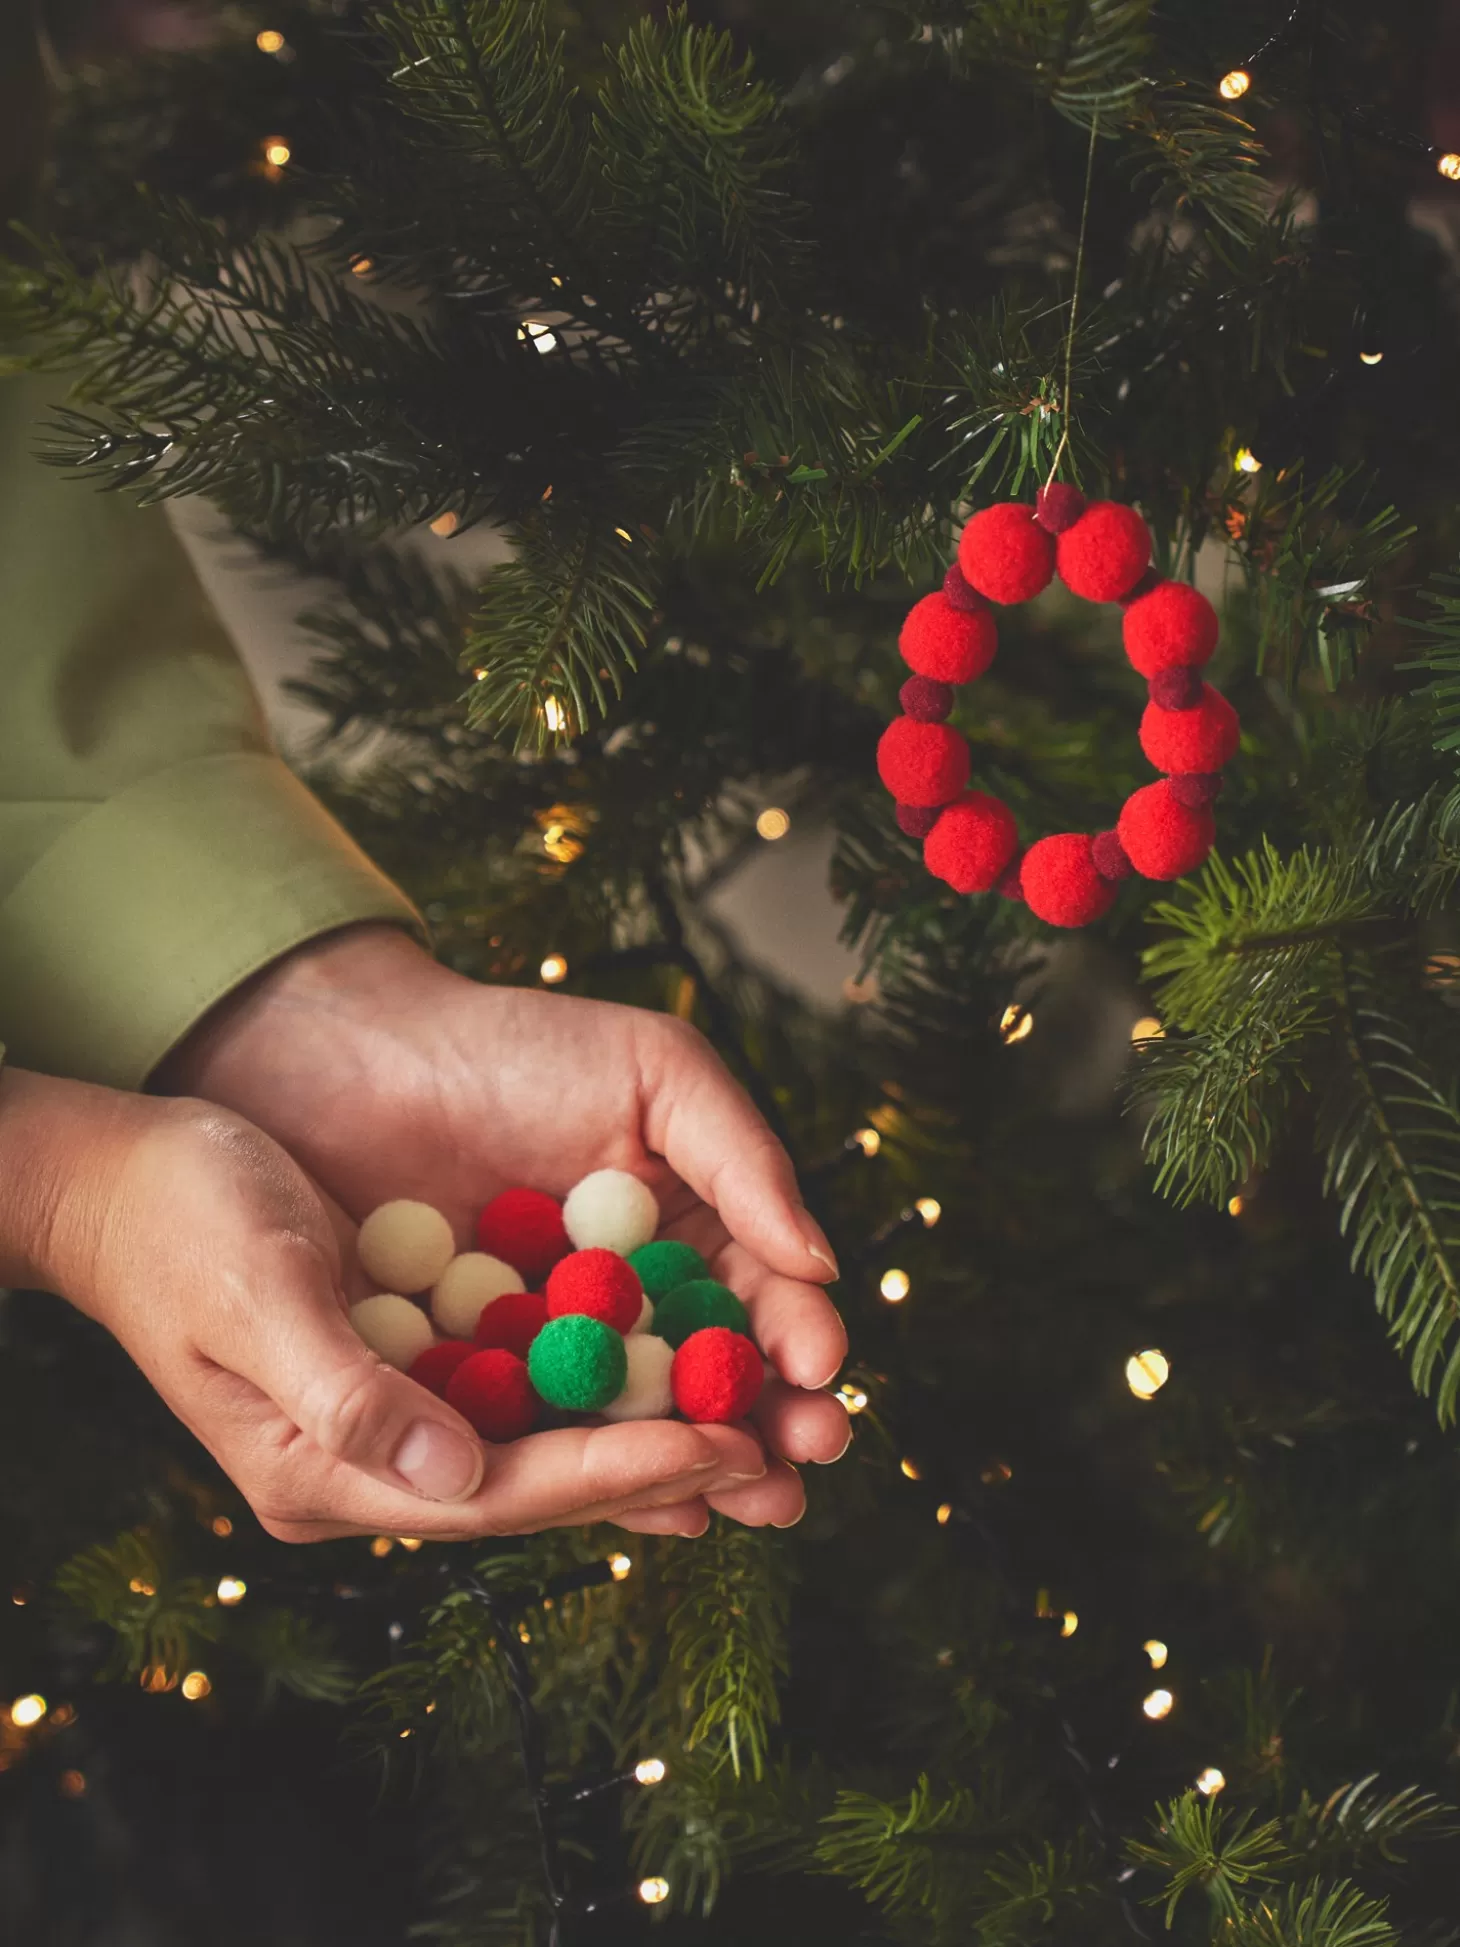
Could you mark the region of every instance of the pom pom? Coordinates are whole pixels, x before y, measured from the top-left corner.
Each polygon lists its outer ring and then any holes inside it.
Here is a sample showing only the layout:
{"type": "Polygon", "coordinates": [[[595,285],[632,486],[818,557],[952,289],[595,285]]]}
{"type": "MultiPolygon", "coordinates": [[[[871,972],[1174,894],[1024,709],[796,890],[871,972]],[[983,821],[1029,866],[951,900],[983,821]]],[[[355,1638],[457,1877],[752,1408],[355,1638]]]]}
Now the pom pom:
{"type": "Polygon", "coordinates": [[[885,787],[901,805],[924,807],[942,806],[960,795],[968,780],[972,760],[965,738],[945,724],[919,722],[909,717],[898,717],[883,732],[877,748],[878,773],[885,787]]]}
{"type": "Polygon", "coordinates": [[[450,1225],[442,1214],[430,1206],[414,1200],[396,1200],[379,1206],[362,1222],[357,1241],[358,1259],[367,1276],[390,1293],[416,1293],[434,1284],[455,1255],[456,1246],[450,1225]]]}
{"type": "Polygon", "coordinates": [[[895,812],[897,825],[905,834],[917,838],[923,838],[932,830],[941,814],[939,807],[918,807],[898,805],[895,812]]]}
{"type": "Polygon", "coordinates": [[[1209,853],[1215,838],[1215,821],[1210,809],[1185,807],[1175,797],[1165,779],[1137,790],[1125,803],[1118,822],[1119,836],[1136,872],[1152,880],[1173,880],[1198,867],[1209,853]]]}
{"type": "Polygon", "coordinates": [[[1092,501],[1078,520],[1057,538],[1056,553],[1059,574],[1073,594],[1096,602],[1116,601],[1133,588],[1147,568],[1150,556],[1150,537],[1145,522],[1134,509],[1113,501],[1092,501]]]}
{"type": "Polygon", "coordinates": [[[749,1319],[744,1305],[735,1293],[726,1286],[710,1278],[701,1278],[679,1285],[655,1304],[654,1333],[677,1348],[693,1334],[707,1327],[723,1327],[742,1334],[749,1333],[749,1319]]]}
{"type": "Polygon", "coordinates": [[[1049,533],[1057,535],[1067,530],[1082,516],[1088,504],[1085,496],[1078,488],[1068,483],[1055,482],[1037,490],[1035,520],[1049,533]]]}
{"type": "Polygon", "coordinates": [[[422,1311],[402,1295],[383,1294],[367,1298],[350,1308],[349,1321],[360,1337],[385,1363],[407,1372],[415,1362],[435,1342],[431,1324],[422,1311]]]}
{"type": "Polygon", "coordinates": [[[591,1248],[573,1253],[551,1271],[546,1286],[547,1309],[550,1320],[573,1314],[585,1314],[606,1323],[621,1334],[629,1332],[639,1317],[642,1303],[642,1289],[633,1268],[622,1258],[607,1248],[591,1248]]]}
{"type": "Polygon", "coordinates": [[[1197,707],[1201,701],[1203,684],[1198,671],[1189,667],[1174,667],[1160,671],[1149,679],[1149,697],[1158,707],[1168,710],[1183,710],[1197,707]]]}
{"type": "Polygon", "coordinates": [[[1192,809],[1197,809],[1210,804],[1220,795],[1223,785],[1221,773],[1179,773],[1171,776],[1168,781],[1173,795],[1180,804],[1192,809]]]}
{"type": "Polygon", "coordinates": [[[1049,924],[1064,927],[1078,927],[1091,922],[1107,912],[1115,896],[1115,888],[1099,874],[1092,857],[1092,841],[1087,835],[1070,833],[1043,838],[1030,847],[1022,860],[1021,879],[1024,898],[1035,915],[1049,924]]]}
{"type": "Polygon", "coordinates": [[[670,1372],[674,1402],[687,1419],[700,1423],[723,1422],[743,1417],[755,1403],[764,1379],[764,1366],[760,1353],[750,1340],[724,1327],[709,1327],[693,1334],[676,1350],[670,1372]]]}
{"type": "Polygon", "coordinates": [[[982,893],[994,888],[1017,850],[1017,827],[1011,811],[997,798],[974,790],[943,811],[923,847],[926,869],[961,893],[982,893]]]}
{"type": "Polygon", "coordinates": [[[1024,503],[998,503],[975,514],[964,527],[958,547],[958,564],[967,582],[978,592],[1000,605],[1024,602],[1041,592],[1053,577],[1056,543],[1034,519],[1033,510],[1024,503]]]}
{"type": "Polygon", "coordinates": [[[1022,901],[1024,897],[1021,877],[1022,863],[1022,855],[1016,855],[998,881],[994,889],[999,896],[1015,902],[1022,901]]]}
{"type": "Polygon", "coordinates": [[[447,1383],[459,1365],[472,1355],[473,1345],[452,1339],[440,1341],[428,1347],[413,1361],[408,1369],[410,1377],[438,1397],[445,1398],[447,1383]]]}
{"type": "Polygon", "coordinates": [[[985,598],[972,588],[955,560],[947,569],[942,586],[943,594],[954,608],[967,611],[983,611],[988,607],[985,598]]]}
{"type": "Polygon", "coordinates": [[[517,1188],[504,1191],[485,1205],[477,1219],[477,1239],[480,1250],[502,1260],[515,1268],[529,1286],[539,1286],[548,1272],[573,1247],[564,1227],[562,1208],[557,1200],[537,1190],[517,1188]]]}
{"type": "Polygon", "coordinates": [[[626,1341],[616,1330],[597,1319],[577,1312],[551,1319],[534,1340],[528,1356],[528,1373],[539,1395],[551,1405],[567,1410],[597,1411],[622,1393],[628,1372],[626,1341]]]}
{"type": "Polygon", "coordinates": [[[541,1292],[511,1291],[497,1297],[483,1307],[475,1326],[474,1339],[477,1347],[503,1349],[525,1359],[532,1342],[548,1320],[547,1297],[541,1292]]]}
{"type": "Polygon", "coordinates": [[[904,682],[899,691],[899,702],[904,713],[909,717],[922,722],[942,722],[950,715],[954,701],[954,692],[951,684],[915,674],[904,682]]]}
{"type": "Polygon", "coordinates": [[[1091,842],[1091,858],[1100,876],[1110,882],[1117,882],[1130,876],[1134,869],[1117,831],[1109,830],[1094,836],[1091,842]]]}
{"type": "Polygon", "coordinates": [[[1209,660],[1218,640],[1219,627],[1217,613],[1205,596],[1185,582],[1159,581],[1147,592],[1139,595],[1126,610],[1123,619],[1123,637],[1126,654],[1134,668],[1149,680],[1167,668],[1199,668],[1209,660]]]}
{"type": "Polygon", "coordinates": [[[600,1410],[609,1422],[668,1418],[675,1408],[670,1376],[675,1350],[662,1338],[645,1334],[633,1336],[626,1341],[627,1376],[622,1391],[600,1410]]]}
{"type": "Polygon", "coordinates": [[[638,1277],[646,1296],[656,1301],[679,1284],[708,1276],[708,1268],[701,1254],[690,1245],[676,1240],[667,1239],[644,1245],[630,1255],[629,1262],[638,1277]]]}
{"type": "Polygon", "coordinates": [[[1154,703],[1148,705],[1141,719],[1139,737],[1142,750],[1156,769],[1170,773],[1210,773],[1218,771],[1237,751],[1240,734],[1239,718],[1229,701],[1209,685],[1203,684],[1201,698],[1195,708],[1173,711],[1164,710],[1154,703]]]}
{"type": "Polygon", "coordinates": [[[484,1440],[500,1443],[518,1439],[530,1431],[538,1418],[539,1404],[524,1361],[506,1350],[494,1348],[474,1352],[456,1369],[446,1388],[446,1402],[464,1417],[484,1440]]]}
{"type": "Polygon", "coordinates": [[[471,1339],[483,1308],[506,1292],[519,1292],[524,1288],[522,1278],[510,1265],[483,1253],[465,1253],[453,1259],[440,1276],[431,1293],[431,1311],[437,1325],[445,1335],[461,1339],[471,1339]]]}
{"type": "Polygon", "coordinates": [[[915,673],[947,684],[960,684],[981,677],[993,660],[997,646],[997,625],[988,607],[971,610],[955,608],[941,591],[921,598],[908,613],[900,631],[899,648],[903,659],[915,673]]]}
{"type": "Polygon", "coordinates": [[[607,1169],[591,1173],[571,1190],[562,1209],[567,1234],[577,1249],[602,1248],[624,1256],[653,1238],[660,1222],[658,1205],[649,1187],[627,1172],[607,1169]]]}

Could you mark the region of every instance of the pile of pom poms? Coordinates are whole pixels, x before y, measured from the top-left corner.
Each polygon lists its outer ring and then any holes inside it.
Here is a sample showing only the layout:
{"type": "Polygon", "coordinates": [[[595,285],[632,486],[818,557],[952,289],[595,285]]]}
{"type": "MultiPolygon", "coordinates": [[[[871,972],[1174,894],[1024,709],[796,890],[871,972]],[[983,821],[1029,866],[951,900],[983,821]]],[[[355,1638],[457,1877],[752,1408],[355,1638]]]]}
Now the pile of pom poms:
{"type": "Polygon", "coordinates": [[[351,1322],[370,1349],[453,1406],[487,1442],[508,1442],[527,1434],[551,1414],[597,1414],[609,1422],[666,1418],[676,1411],[694,1423],[743,1418],[759,1397],[765,1369],[740,1298],[712,1277],[700,1254],[684,1242],[656,1238],[661,1214],[650,1190],[630,1173],[602,1169],[581,1180],[562,1203],[540,1191],[510,1188],[487,1202],[476,1220],[477,1250],[458,1254],[448,1219],[423,1201],[397,1200],[379,1206],[362,1224],[357,1241],[360,1266],[381,1291],[351,1307],[351,1322]]]}
{"type": "Polygon", "coordinates": [[[941,590],[921,598],[903,621],[899,647],[911,674],[898,693],[903,712],[883,733],[877,752],[879,776],[896,801],[901,831],[922,841],[926,869],[962,894],[996,892],[1025,902],[1038,919],[1065,928],[1089,924],[1110,909],[1118,882],[1134,873],[1152,880],[1178,879],[1204,862],[1216,838],[1212,804],[1222,787],[1221,769],[1237,753],[1240,725],[1232,705],[1200,676],[1218,641],[1218,616],[1205,596],[1185,582],[1162,579],[1150,568],[1151,537],[1138,511],[1119,502],[1089,501],[1072,485],[1054,484],[1041,489],[1034,505],[1001,502],[968,520],[941,590]],[[969,787],[972,755],[964,737],[948,724],[958,686],[983,676],[997,653],[997,628],[991,605],[1018,604],[1039,594],[1056,576],[1079,598],[1122,604],[1125,655],[1150,688],[1138,735],[1142,752],[1163,777],[1132,792],[1110,831],[1043,836],[1022,852],[1014,816],[999,799],[969,787]]]}

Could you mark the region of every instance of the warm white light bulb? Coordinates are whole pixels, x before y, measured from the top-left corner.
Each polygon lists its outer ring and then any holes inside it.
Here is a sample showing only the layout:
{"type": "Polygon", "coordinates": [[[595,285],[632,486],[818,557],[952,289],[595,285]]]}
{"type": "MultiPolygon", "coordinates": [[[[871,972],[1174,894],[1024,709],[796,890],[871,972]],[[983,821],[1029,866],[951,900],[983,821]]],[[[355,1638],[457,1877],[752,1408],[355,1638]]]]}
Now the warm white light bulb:
{"type": "Polygon", "coordinates": [[[942,1502],[936,1510],[936,1519],[939,1525],[947,1525],[953,1516],[953,1504],[949,1502],[942,1502]]]}
{"type": "Polygon", "coordinates": [[[670,1890],[669,1882],[661,1876],[652,1876],[641,1880],[636,1891],[640,1901],[647,1905],[659,1905],[669,1898],[670,1890]]]}
{"type": "Polygon", "coordinates": [[[1251,76],[1246,70],[1234,69],[1223,76],[1219,83],[1219,92],[1224,100],[1238,100],[1248,92],[1251,86],[1251,76]]]}
{"type": "Polygon", "coordinates": [[[1149,1659],[1152,1668],[1158,1670],[1164,1668],[1168,1660],[1169,1654],[1168,1646],[1160,1639],[1149,1639],[1141,1646],[1149,1659]]]}
{"type": "Polygon", "coordinates": [[[240,1577],[228,1575],[221,1578],[217,1586],[217,1597],[219,1602],[226,1606],[234,1606],[242,1601],[247,1592],[247,1585],[240,1577]]]}
{"type": "Polygon", "coordinates": [[[933,1197],[923,1197],[916,1200],[914,1207],[926,1227],[931,1228],[937,1224],[942,1214],[941,1204],[933,1197]]]}
{"type": "Polygon", "coordinates": [[[273,55],[280,53],[285,45],[285,36],[278,30],[264,29],[256,34],[256,47],[263,53],[273,55]]]}
{"type": "Polygon", "coordinates": [[[1175,1701],[1173,1693],[1163,1688],[1157,1688],[1147,1695],[1142,1701],[1142,1709],[1147,1718],[1156,1721],[1162,1720],[1171,1713],[1175,1701]]]}
{"type": "Polygon", "coordinates": [[[559,984],[568,976],[568,961],[560,954],[554,953],[545,957],[540,966],[540,976],[543,983],[548,985],[559,984]]]}
{"type": "Polygon", "coordinates": [[[666,1775],[667,1768],[663,1760],[656,1758],[641,1760],[636,1766],[634,1772],[635,1780],[642,1786],[653,1786],[662,1782],[666,1775]]]}
{"type": "Polygon", "coordinates": [[[544,717],[547,728],[554,733],[561,733],[567,729],[568,719],[566,708],[557,696],[549,696],[544,705],[544,717]]]}
{"type": "Polygon", "coordinates": [[[44,1697],[36,1693],[29,1693],[14,1700],[10,1708],[11,1721],[20,1728],[28,1728],[40,1722],[47,1714],[48,1706],[44,1697]]]}
{"type": "Polygon", "coordinates": [[[534,345],[539,352],[545,354],[555,349],[558,341],[555,332],[545,323],[538,320],[527,320],[519,329],[519,338],[534,345]]]}
{"type": "Polygon", "coordinates": [[[1079,1625],[1078,1613],[1072,1610],[1066,1610],[1062,1616],[1060,1634],[1062,1638],[1069,1638],[1075,1634],[1079,1625]]]}
{"type": "Polygon", "coordinates": [[[856,1415],[865,1410],[869,1402],[867,1392],[850,1382],[845,1382],[837,1391],[836,1395],[849,1415],[856,1415]]]}
{"type": "Polygon", "coordinates": [[[1013,1045],[1026,1039],[1033,1033],[1034,1019],[1032,1012],[1019,1003],[1012,1003],[1004,1009],[998,1028],[1005,1045],[1013,1045]]]}
{"type": "Polygon", "coordinates": [[[1437,158],[1436,165],[1438,172],[1447,179],[1453,181],[1460,181],[1460,153],[1446,152],[1437,158]]]}
{"type": "Polygon", "coordinates": [[[271,137],[266,140],[263,146],[263,151],[266,162],[275,169],[281,169],[290,161],[292,152],[289,144],[282,137],[271,137]]]}
{"type": "Polygon", "coordinates": [[[1208,1766],[1199,1774],[1194,1782],[1197,1790],[1205,1796],[1214,1796],[1225,1788],[1226,1780],[1220,1769],[1214,1766],[1208,1766]]]}
{"type": "Polygon", "coordinates": [[[906,1271],[898,1268],[891,1268],[882,1275],[879,1288],[882,1296],[888,1303],[896,1304],[903,1301],[910,1292],[910,1279],[906,1271]]]}
{"type": "Polygon", "coordinates": [[[755,822],[756,833],[764,840],[775,841],[785,836],[791,828],[791,820],[789,814],[781,807],[768,807],[759,814],[755,822]]]}
{"type": "Polygon", "coordinates": [[[1133,1395],[1144,1400],[1152,1398],[1168,1381],[1170,1370],[1169,1363],[1164,1354],[1156,1349],[1146,1349],[1132,1356],[1127,1362],[1125,1369],[1126,1382],[1133,1395]]]}
{"type": "Polygon", "coordinates": [[[1164,1037],[1164,1026],[1158,1016],[1146,1015],[1139,1018],[1132,1024],[1130,1035],[1132,1043],[1164,1037]]]}
{"type": "Polygon", "coordinates": [[[198,1701],[210,1696],[212,1689],[212,1684],[206,1673],[200,1670],[195,1670],[188,1673],[182,1680],[181,1691],[184,1698],[189,1701],[198,1701]]]}
{"type": "Polygon", "coordinates": [[[1263,463],[1249,447],[1242,447],[1237,452],[1234,463],[1237,470],[1251,476],[1261,470],[1263,463]]]}
{"type": "Polygon", "coordinates": [[[854,1131],[851,1142],[861,1149],[865,1157],[874,1157],[879,1153],[881,1145],[881,1134],[874,1128],[869,1126],[854,1131]]]}
{"type": "Polygon", "coordinates": [[[631,1558],[626,1554],[619,1552],[608,1558],[608,1564],[613,1579],[620,1582],[626,1579],[632,1571],[633,1563],[631,1558]]]}

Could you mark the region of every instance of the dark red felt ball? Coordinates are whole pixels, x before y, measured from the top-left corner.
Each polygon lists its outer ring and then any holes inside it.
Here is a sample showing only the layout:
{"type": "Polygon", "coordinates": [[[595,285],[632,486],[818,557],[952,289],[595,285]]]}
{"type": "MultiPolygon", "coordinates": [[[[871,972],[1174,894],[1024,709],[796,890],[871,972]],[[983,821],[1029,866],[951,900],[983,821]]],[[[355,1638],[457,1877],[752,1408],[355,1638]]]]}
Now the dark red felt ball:
{"type": "Polygon", "coordinates": [[[917,838],[925,838],[935,825],[941,812],[939,807],[924,807],[897,805],[895,815],[898,826],[907,835],[917,838]]]}
{"type": "Polygon", "coordinates": [[[504,1349],[477,1350],[457,1367],[446,1388],[446,1400],[486,1440],[500,1443],[514,1440],[531,1431],[540,1411],[540,1401],[532,1386],[525,1361],[504,1349]]]}
{"type": "Polygon", "coordinates": [[[523,1187],[506,1190],[486,1204],[476,1220],[479,1249],[511,1265],[529,1284],[540,1285],[550,1268],[571,1250],[559,1202],[545,1193],[523,1187]]]}
{"type": "Polygon", "coordinates": [[[947,568],[942,586],[944,595],[955,609],[986,611],[987,600],[968,583],[956,561],[947,568]]]}
{"type": "Polygon", "coordinates": [[[1179,802],[1164,779],[1133,792],[1123,807],[1118,822],[1119,837],[1137,873],[1152,880],[1174,880],[1195,869],[1207,858],[1215,838],[1215,820],[1209,807],[1190,808],[1179,802]]]}
{"type": "Polygon", "coordinates": [[[992,662],[997,646],[997,627],[992,611],[985,606],[972,610],[956,608],[941,591],[922,597],[906,615],[899,637],[899,650],[904,660],[915,673],[944,683],[958,684],[979,678],[992,662]]]}
{"type": "Polygon", "coordinates": [[[1014,902],[1021,902],[1024,897],[1021,878],[1022,854],[1016,853],[994,887],[995,892],[1000,896],[1014,902]]]}
{"type": "Polygon", "coordinates": [[[427,1347],[409,1367],[409,1376],[438,1397],[445,1398],[448,1383],[455,1371],[474,1351],[473,1345],[463,1341],[447,1339],[427,1347]]]}
{"type": "Polygon", "coordinates": [[[967,784],[971,763],[969,748],[963,736],[945,724],[920,722],[908,717],[898,717],[882,732],[877,751],[878,772],[884,785],[899,804],[922,807],[941,806],[955,799],[967,784]]]}
{"type": "Polygon", "coordinates": [[[1194,809],[1209,805],[1222,793],[1223,779],[1221,773],[1175,773],[1168,779],[1173,795],[1179,803],[1194,809]]]}
{"type": "Polygon", "coordinates": [[[1218,771],[1237,753],[1241,728],[1236,711],[1219,692],[1204,683],[1197,707],[1176,711],[1164,710],[1152,702],[1142,715],[1139,735],[1141,748],[1151,763],[1159,770],[1169,773],[1209,773],[1218,771]]]}
{"type": "Polygon", "coordinates": [[[1136,585],[1150,561],[1150,534],[1143,519],[1134,508],[1112,501],[1092,501],[1078,520],[1056,538],[1056,557],[1059,575],[1074,595],[1100,602],[1118,600],[1136,585]]]}
{"type": "Polygon", "coordinates": [[[484,1306],[473,1335],[477,1347],[505,1349],[524,1359],[533,1340],[548,1320],[547,1296],[541,1292],[510,1292],[501,1295],[484,1306]]]}
{"type": "Polygon", "coordinates": [[[1036,520],[1046,531],[1057,535],[1072,526],[1084,512],[1088,503],[1084,494],[1076,487],[1068,483],[1054,482],[1039,489],[1036,495],[1036,520]]]}
{"type": "Polygon", "coordinates": [[[1091,842],[1091,856],[1096,869],[1105,880],[1116,883],[1130,876],[1134,869],[1116,830],[1108,830],[1095,835],[1091,842]]]}
{"type": "Polygon", "coordinates": [[[1175,710],[1195,708],[1201,701],[1203,685],[1199,670],[1190,666],[1176,666],[1161,670],[1149,679],[1149,699],[1162,709],[1175,710]]]}
{"type": "Polygon", "coordinates": [[[1017,850],[1017,826],[1013,815],[1001,799],[973,790],[943,810],[923,846],[926,869],[961,893],[982,893],[994,888],[1017,850]]]}
{"type": "Polygon", "coordinates": [[[1064,927],[1080,927],[1102,916],[1113,902],[1116,890],[1096,869],[1089,835],[1068,833],[1042,838],[1028,849],[1021,864],[1021,881],[1024,898],[1033,913],[1048,924],[1064,927]]]}
{"type": "Polygon", "coordinates": [[[912,675],[900,686],[899,699],[903,712],[919,721],[940,723],[950,715],[955,698],[953,687],[948,683],[920,675],[912,675]]]}
{"type": "Polygon", "coordinates": [[[643,1302],[642,1288],[636,1273],[626,1260],[609,1250],[595,1247],[573,1253],[556,1265],[546,1281],[547,1315],[554,1319],[570,1314],[584,1314],[597,1319],[626,1335],[639,1318],[643,1302]]]}
{"type": "Polygon", "coordinates": [[[1022,502],[998,503],[975,514],[964,527],[959,543],[958,564],[965,578],[979,593],[1000,604],[1018,603],[1032,598],[1048,585],[1054,572],[1055,544],[1051,536],[1035,522],[1032,508],[1022,502]]]}
{"type": "Polygon", "coordinates": [[[1123,616],[1123,639],[1127,656],[1136,670],[1149,679],[1164,670],[1177,667],[1199,668],[1208,661],[1218,641],[1218,617],[1210,601],[1189,583],[1167,580],[1159,582],[1129,605],[1123,616]]]}
{"type": "Polygon", "coordinates": [[[689,1420],[700,1423],[723,1422],[743,1417],[755,1403],[763,1383],[764,1367],[761,1355],[751,1340],[724,1326],[711,1326],[691,1334],[676,1351],[671,1369],[671,1389],[676,1407],[689,1420]]]}

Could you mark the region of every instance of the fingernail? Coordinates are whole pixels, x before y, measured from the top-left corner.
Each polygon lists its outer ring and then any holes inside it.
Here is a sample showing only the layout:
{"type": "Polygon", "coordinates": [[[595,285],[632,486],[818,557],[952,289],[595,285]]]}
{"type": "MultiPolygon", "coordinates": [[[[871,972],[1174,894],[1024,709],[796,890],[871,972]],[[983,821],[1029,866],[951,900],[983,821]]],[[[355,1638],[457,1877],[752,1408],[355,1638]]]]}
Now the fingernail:
{"type": "Polygon", "coordinates": [[[806,1512],[806,1506],[804,1502],[798,1512],[789,1520],[785,1522],[771,1522],[771,1526],[777,1529],[783,1530],[791,1528],[799,1524],[806,1512]]]}
{"type": "Polygon", "coordinates": [[[824,1461],[815,1464],[828,1465],[836,1464],[849,1451],[853,1441],[853,1430],[849,1421],[847,1429],[847,1437],[843,1447],[837,1454],[824,1461]]]}
{"type": "Polygon", "coordinates": [[[474,1492],[482,1476],[484,1457],[481,1445],[434,1421],[417,1421],[408,1431],[393,1456],[393,1467],[416,1493],[439,1502],[460,1501],[474,1492]]]}
{"type": "Polygon", "coordinates": [[[823,1231],[809,1211],[802,1207],[797,1213],[797,1221],[808,1252],[826,1267],[830,1277],[834,1279],[840,1275],[837,1262],[823,1231]]]}

